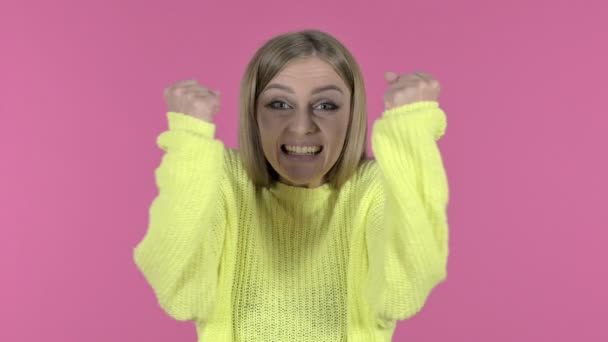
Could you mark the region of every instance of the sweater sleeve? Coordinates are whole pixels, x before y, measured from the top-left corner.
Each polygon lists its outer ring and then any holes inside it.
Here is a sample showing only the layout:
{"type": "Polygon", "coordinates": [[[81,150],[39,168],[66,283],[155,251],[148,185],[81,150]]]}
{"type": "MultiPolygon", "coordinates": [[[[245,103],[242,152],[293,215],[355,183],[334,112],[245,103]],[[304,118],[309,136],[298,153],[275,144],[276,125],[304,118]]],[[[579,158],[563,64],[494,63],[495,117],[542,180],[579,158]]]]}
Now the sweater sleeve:
{"type": "Polygon", "coordinates": [[[153,290],[160,305],[170,316],[177,320],[204,320],[208,318],[214,305],[218,278],[218,271],[225,232],[225,202],[223,196],[223,189],[225,169],[223,162],[225,152],[223,144],[218,140],[214,139],[215,125],[182,113],[168,112],[167,116],[169,129],[158,135],[156,142],[158,147],[165,151],[160,164],[155,170],[155,179],[158,192],[149,209],[149,224],[146,234],[133,250],[133,257],[136,264],[153,290]]]}
{"type": "Polygon", "coordinates": [[[381,187],[381,200],[376,201],[376,209],[371,210],[366,238],[368,249],[370,284],[368,296],[382,325],[386,326],[395,321],[409,318],[421,310],[432,289],[447,277],[448,229],[446,214],[448,199],[448,184],[437,142],[443,135],[447,125],[446,116],[435,101],[420,101],[387,110],[375,123],[372,138],[372,147],[380,169],[381,187]]]}

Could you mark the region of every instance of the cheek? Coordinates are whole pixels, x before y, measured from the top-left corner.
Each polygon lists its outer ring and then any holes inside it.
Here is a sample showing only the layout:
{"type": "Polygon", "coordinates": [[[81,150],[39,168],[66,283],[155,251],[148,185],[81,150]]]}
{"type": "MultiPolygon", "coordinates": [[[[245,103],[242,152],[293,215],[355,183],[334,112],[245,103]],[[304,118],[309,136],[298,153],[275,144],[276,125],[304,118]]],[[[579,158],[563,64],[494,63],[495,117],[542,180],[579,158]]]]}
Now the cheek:
{"type": "Polygon", "coordinates": [[[327,135],[329,136],[330,142],[333,146],[333,151],[335,154],[339,154],[343,148],[348,122],[344,120],[340,120],[332,124],[330,128],[329,126],[327,135]]]}
{"type": "Polygon", "coordinates": [[[276,137],[273,135],[276,134],[276,127],[273,127],[272,120],[268,120],[261,116],[257,120],[258,126],[260,139],[262,146],[262,148],[267,158],[269,158],[269,153],[273,153],[274,148],[276,143],[276,137]]]}
{"type": "Polygon", "coordinates": [[[259,131],[260,141],[262,145],[262,147],[265,153],[269,152],[268,151],[269,146],[272,144],[272,140],[270,136],[269,131],[268,129],[262,126],[259,126],[259,131]]]}
{"type": "Polygon", "coordinates": [[[276,121],[278,120],[273,120],[269,114],[264,112],[265,111],[261,111],[258,116],[257,118],[257,122],[260,132],[262,136],[265,134],[271,134],[272,132],[276,127],[276,121]]]}

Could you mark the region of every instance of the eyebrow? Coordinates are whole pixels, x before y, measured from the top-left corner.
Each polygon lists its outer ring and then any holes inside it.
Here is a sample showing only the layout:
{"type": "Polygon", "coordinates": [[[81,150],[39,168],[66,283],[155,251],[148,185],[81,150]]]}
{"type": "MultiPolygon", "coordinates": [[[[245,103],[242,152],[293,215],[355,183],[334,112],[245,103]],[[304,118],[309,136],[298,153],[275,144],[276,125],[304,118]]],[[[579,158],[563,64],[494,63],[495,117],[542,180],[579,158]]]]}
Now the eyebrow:
{"type": "MultiPolygon", "coordinates": [[[[328,85],[324,86],[318,87],[312,90],[311,94],[316,94],[324,91],[331,90],[336,90],[343,94],[344,94],[342,90],[337,86],[332,84],[328,85]]],[[[274,83],[276,84],[271,84],[267,86],[264,92],[270,89],[281,89],[293,94],[295,93],[293,89],[285,85],[274,83]]]]}

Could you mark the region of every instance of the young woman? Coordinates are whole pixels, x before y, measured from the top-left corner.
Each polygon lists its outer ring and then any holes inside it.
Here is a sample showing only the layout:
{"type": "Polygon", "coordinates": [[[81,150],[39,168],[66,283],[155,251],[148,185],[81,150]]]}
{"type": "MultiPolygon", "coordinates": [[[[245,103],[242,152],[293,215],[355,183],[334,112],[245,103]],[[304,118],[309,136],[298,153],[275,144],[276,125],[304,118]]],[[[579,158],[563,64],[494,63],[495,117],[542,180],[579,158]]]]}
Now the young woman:
{"type": "Polygon", "coordinates": [[[241,82],[239,151],[230,149],[214,137],[213,117],[219,110],[219,92],[211,90],[192,80],[180,81],[165,89],[168,129],[159,135],[156,143],[165,153],[155,175],[159,192],[151,206],[148,232],[134,250],[134,260],[154,291],[162,308],[176,320],[194,320],[200,341],[366,341],[390,341],[397,321],[407,319],[420,311],[433,288],[446,278],[448,247],[447,203],[448,184],[437,142],[446,130],[446,115],[438,106],[439,83],[425,72],[399,76],[391,72],[384,74],[388,84],[383,115],[374,124],[371,141],[376,160],[366,158],[367,119],[365,90],[361,70],[350,52],[331,35],[317,30],[284,33],[267,41],[254,55],[241,82]]]}

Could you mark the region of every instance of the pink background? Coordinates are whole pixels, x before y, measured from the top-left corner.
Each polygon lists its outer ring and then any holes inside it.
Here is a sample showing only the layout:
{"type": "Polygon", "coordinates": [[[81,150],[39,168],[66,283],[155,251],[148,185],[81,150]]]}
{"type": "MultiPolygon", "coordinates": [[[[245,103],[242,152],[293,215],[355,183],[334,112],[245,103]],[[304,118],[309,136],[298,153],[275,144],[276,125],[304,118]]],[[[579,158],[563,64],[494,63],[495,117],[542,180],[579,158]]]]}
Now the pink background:
{"type": "Polygon", "coordinates": [[[162,157],[154,139],[167,126],[162,91],[170,83],[190,77],[223,93],[222,111],[217,117],[218,135],[229,147],[237,147],[238,86],[247,62],[264,41],[281,32],[315,27],[333,34],[351,50],[363,68],[368,92],[370,125],[383,111],[384,70],[406,73],[423,70],[442,82],[441,105],[448,115],[448,131],[440,142],[450,183],[449,215],[451,247],[447,281],[435,289],[420,315],[399,323],[393,341],[608,341],[608,303],[606,178],[608,174],[606,90],[608,25],[604,23],[608,7],[603,1],[374,1],[303,1],[299,2],[141,1],[3,1],[0,7],[0,144],[2,155],[0,165],[0,272],[0,341],[196,341],[194,324],[172,320],[158,305],[152,291],[132,261],[132,249],[146,232],[149,206],[156,193],[153,172],[162,157]]]}

